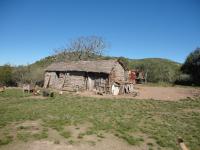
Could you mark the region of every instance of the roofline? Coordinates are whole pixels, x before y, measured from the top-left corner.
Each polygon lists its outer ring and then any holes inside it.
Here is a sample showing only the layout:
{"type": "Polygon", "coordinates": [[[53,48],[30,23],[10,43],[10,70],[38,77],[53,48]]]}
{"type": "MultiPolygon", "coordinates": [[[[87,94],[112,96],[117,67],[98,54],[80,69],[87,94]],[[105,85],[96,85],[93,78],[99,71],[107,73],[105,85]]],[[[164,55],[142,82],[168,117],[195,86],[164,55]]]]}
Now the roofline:
{"type": "Polygon", "coordinates": [[[129,70],[127,66],[119,59],[117,59],[117,62],[119,62],[126,72],[127,71],[129,70]]]}
{"type": "MultiPolygon", "coordinates": [[[[65,72],[69,71],[70,72],[75,71],[80,72],[84,72],[99,73],[110,74],[111,72],[105,72],[91,71],[77,70],[68,70],[62,69],[64,70],[60,69],[48,69],[48,66],[47,68],[43,70],[46,72],[65,72]]],[[[121,61],[119,60],[121,59],[109,59],[112,60],[115,64],[117,62],[122,66],[125,71],[129,70],[128,69],[126,65],[121,61]]],[[[62,61],[60,62],[55,62],[49,65],[49,66],[53,64],[62,63],[69,63],[67,62],[62,61]]],[[[90,62],[95,61],[110,61],[108,60],[93,60],[90,62]]],[[[77,61],[70,61],[73,62],[79,62],[77,61]]],[[[112,71],[112,69],[110,70],[112,71]]]]}
{"type": "Polygon", "coordinates": [[[98,72],[90,71],[86,71],[72,70],[45,70],[45,72],[82,72],[93,73],[97,73],[108,74],[108,75],[111,73],[105,72],[98,72]]]}

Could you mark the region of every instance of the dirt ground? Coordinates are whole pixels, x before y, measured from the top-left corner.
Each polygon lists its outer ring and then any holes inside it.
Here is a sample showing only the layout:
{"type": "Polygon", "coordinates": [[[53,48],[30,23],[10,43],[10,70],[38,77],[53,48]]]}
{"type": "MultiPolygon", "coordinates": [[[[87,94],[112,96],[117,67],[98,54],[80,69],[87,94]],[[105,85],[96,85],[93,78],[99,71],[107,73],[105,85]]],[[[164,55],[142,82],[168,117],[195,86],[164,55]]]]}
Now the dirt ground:
{"type": "MultiPolygon", "coordinates": [[[[20,141],[12,142],[14,143],[1,147],[0,148],[2,150],[146,150],[153,146],[153,148],[157,149],[159,147],[154,140],[150,138],[144,134],[139,134],[138,132],[138,135],[142,136],[144,140],[144,142],[139,145],[131,145],[122,139],[119,138],[110,133],[103,133],[103,137],[99,137],[96,135],[86,135],[82,138],[78,138],[78,134],[85,132],[92,125],[88,123],[85,124],[83,124],[76,126],[68,126],[64,129],[71,132],[71,137],[66,139],[67,138],[62,137],[56,130],[52,129],[49,128],[48,133],[48,138],[46,139],[30,141],[26,142],[20,141]],[[151,143],[151,145],[148,144],[151,143]],[[60,142],[55,142],[58,141],[60,142]]],[[[26,121],[24,122],[16,125],[12,124],[13,131],[14,130],[16,130],[21,126],[27,127],[24,130],[34,134],[36,130],[37,131],[41,130],[41,124],[40,126],[41,121],[26,121]]]]}
{"type": "MultiPolygon", "coordinates": [[[[171,86],[167,87],[157,86],[158,87],[154,86],[141,85],[137,84],[136,86],[135,84],[135,92],[137,92],[137,96],[134,95],[136,94],[128,94],[115,96],[111,95],[98,95],[94,92],[90,92],[86,91],[85,92],[73,93],[76,95],[93,97],[100,98],[113,98],[118,99],[125,98],[144,99],[162,100],[169,101],[175,101],[183,99],[191,98],[192,99],[200,97],[200,88],[191,87],[177,86],[173,87],[171,86]]],[[[32,96],[29,98],[38,99],[46,99],[45,97],[41,96],[32,96]]],[[[57,93],[60,92],[57,90],[53,90],[57,93]]]]}
{"type": "Polygon", "coordinates": [[[116,96],[108,95],[95,95],[97,94],[87,92],[79,93],[77,94],[84,96],[90,96],[100,98],[114,98],[118,99],[125,98],[144,99],[164,100],[169,101],[175,101],[183,99],[191,98],[191,99],[195,98],[200,97],[200,88],[188,87],[159,87],[151,86],[139,85],[135,85],[135,91],[137,92],[137,96],[132,95],[134,94],[120,95],[116,96]]]}
{"type": "MultiPolygon", "coordinates": [[[[131,145],[122,139],[117,137],[110,133],[103,133],[103,138],[99,137],[96,135],[86,135],[82,138],[79,138],[79,135],[86,132],[91,125],[92,124],[82,124],[79,126],[67,126],[65,130],[73,133],[69,139],[64,138],[55,130],[48,128],[48,137],[47,139],[28,141],[29,142],[16,141],[12,143],[2,147],[0,147],[1,150],[60,150],[103,150],[141,150],[154,149],[158,149],[169,150],[166,148],[160,148],[154,140],[146,135],[140,135],[145,141],[139,145],[131,145]]],[[[150,99],[161,100],[174,101],[182,99],[200,97],[200,88],[184,87],[157,87],[141,85],[136,85],[135,89],[138,93],[138,95],[134,97],[133,95],[122,95],[118,96],[104,95],[103,96],[92,93],[85,92],[81,93],[75,93],[82,96],[89,96],[101,98],[111,98],[120,99],[124,98],[143,99],[150,99]]],[[[12,127],[13,137],[16,137],[16,134],[19,129],[25,132],[28,132],[32,134],[36,134],[42,131],[41,120],[37,121],[27,121],[17,124],[11,125],[12,127]]],[[[186,109],[183,111],[190,112],[199,112],[199,109],[186,109]]],[[[43,99],[42,97],[38,96],[37,99],[43,99]]]]}
{"type": "Polygon", "coordinates": [[[147,99],[164,100],[178,100],[182,99],[191,98],[199,97],[200,95],[200,90],[199,88],[185,87],[154,87],[141,85],[137,85],[136,87],[139,94],[134,98],[141,99],[147,99]]]}
{"type": "MultiPolygon", "coordinates": [[[[25,143],[20,143],[13,145],[15,146],[10,145],[6,147],[5,148],[4,146],[5,150],[147,150],[147,146],[145,145],[140,146],[140,147],[128,145],[128,144],[121,140],[116,138],[116,137],[111,135],[104,139],[103,140],[93,144],[93,142],[88,141],[87,143],[71,144],[64,142],[57,144],[54,143],[54,141],[44,140],[31,142],[25,143]]],[[[3,148],[2,150],[4,150],[3,148]]]]}

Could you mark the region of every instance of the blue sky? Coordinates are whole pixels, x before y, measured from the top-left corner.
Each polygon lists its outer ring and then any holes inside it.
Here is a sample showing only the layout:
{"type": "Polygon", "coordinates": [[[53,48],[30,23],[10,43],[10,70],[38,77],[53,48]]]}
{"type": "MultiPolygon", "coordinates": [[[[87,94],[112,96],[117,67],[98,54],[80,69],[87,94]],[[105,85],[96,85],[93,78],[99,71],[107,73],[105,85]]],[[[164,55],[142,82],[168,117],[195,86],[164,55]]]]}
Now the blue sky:
{"type": "Polygon", "coordinates": [[[62,47],[70,40],[80,36],[84,36],[95,35],[104,37],[110,45],[106,52],[106,55],[117,56],[122,56],[135,59],[153,57],[158,57],[170,59],[179,62],[183,62],[187,55],[197,47],[200,47],[200,0],[0,0],[0,65],[7,63],[14,65],[32,63],[35,61],[52,54],[54,49],[62,47]]]}

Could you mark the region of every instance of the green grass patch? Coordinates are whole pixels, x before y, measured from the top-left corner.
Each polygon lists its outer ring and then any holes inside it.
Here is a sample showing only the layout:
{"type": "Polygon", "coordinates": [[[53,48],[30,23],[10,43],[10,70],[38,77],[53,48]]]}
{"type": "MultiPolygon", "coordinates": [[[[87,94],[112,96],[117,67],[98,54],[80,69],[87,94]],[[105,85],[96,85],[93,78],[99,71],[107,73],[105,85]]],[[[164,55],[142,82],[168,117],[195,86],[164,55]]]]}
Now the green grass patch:
{"type": "Polygon", "coordinates": [[[9,135],[7,135],[5,136],[0,138],[0,147],[2,145],[6,145],[12,142],[13,140],[13,136],[9,135]]]}
{"type": "Polygon", "coordinates": [[[25,93],[21,90],[23,89],[6,89],[5,91],[0,93],[0,97],[8,98],[12,97],[11,98],[13,97],[18,98],[27,97],[31,95],[30,93],[25,93]]]}
{"type": "Polygon", "coordinates": [[[69,139],[69,144],[73,145],[75,142],[76,141],[70,140],[69,139]]]}
{"type": "Polygon", "coordinates": [[[131,145],[138,145],[145,140],[142,139],[144,138],[139,137],[135,137],[127,134],[124,134],[122,135],[117,134],[115,135],[125,140],[131,145]]]}
{"type": "MultiPolygon", "coordinates": [[[[42,120],[42,126],[45,128],[51,128],[57,130],[63,137],[68,138],[72,137],[70,132],[64,130],[67,125],[79,125],[85,122],[89,123],[93,126],[83,133],[88,136],[93,134],[99,137],[103,136],[99,133],[113,133],[117,136],[123,139],[132,145],[138,144],[143,142],[142,138],[135,136],[131,136],[135,133],[143,133],[154,139],[158,145],[167,148],[178,149],[177,142],[177,137],[182,137],[190,149],[198,149],[200,146],[200,99],[193,100],[189,99],[178,101],[166,101],[144,100],[122,99],[103,99],[83,97],[67,94],[61,95],[63,96],[56,95],[54,99],[48,98],[43,100],[31,99],[27,96],[24,96],[20,90],[14,89],[10,90],[6,90],[6,93],[0,93],[0,128],[2,132],[6,127],[6,126],[12,123],[21,122],[29,120],[42,120]]],[[[27,141],[30,139],[40,139],[47,138],[48,134],[48,131],[36,134],[31,134],[24,132],[24,127],[18,127],[18,131],[17,138],[23,141],[27,141]]],[[[8,139],[4,136],[0,137],[2,143],[8,143],[5,141],[13,141],[8,138],[8,139]]],[[[81,134],[79,138],[84,137],[81,134]]]]}
{"type": "Polygon", "coordinates": [[[66,138],[70,138],[71,136],[71,132],[67,131],[63,131],[59,134],[66,138]]]}
{"type": "Polygon", "coordinates": [[[32,137],[30,132],[21,132],[17,133],[17,138],[22,141],[25,142],[26,142],[32,137]]]}
{"type": "Polygon", "coordinates": [[[40,133],[33,134],[33,137],[38,140],[44,139],[48,138],[48,130],[47,129],[43,129],[40,133]]]}

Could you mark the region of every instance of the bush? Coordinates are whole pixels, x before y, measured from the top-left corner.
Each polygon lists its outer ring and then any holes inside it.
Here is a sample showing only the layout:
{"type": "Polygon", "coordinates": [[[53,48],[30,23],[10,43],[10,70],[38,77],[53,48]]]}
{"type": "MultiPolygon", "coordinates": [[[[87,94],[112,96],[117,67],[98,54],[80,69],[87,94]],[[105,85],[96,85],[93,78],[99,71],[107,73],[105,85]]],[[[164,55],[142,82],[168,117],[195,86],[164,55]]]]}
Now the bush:
{"type": "Polygon", "coordinates": [[[189,54],[184,63],[181,69],[184,73],[186,73],[190,75],[192,79],[192,82],[195,84],[200,85],[200,48],[197,48],[197,49],[189,54]]]}
{"type": "Polygon", "coordinates": [[[9,65],[5,65],[1,67],[0,68],[0,84],[7,86],[11,86],[15,85],[15,82],[13,80],[13,68],[9,65]]]}
{"type": "Polygon", "coordinates": [[[14,69],[13,74],[14,78],[13,79],[14,81],[21,84],[26,83],[31,84],[29,83],[40,85],[38,86],[42,86],[43,84],[43,80],[44,68],[43,68],[40,66],[36,64],[32,64],[34,65],[23,66],[19,66],[14,69]]]}
{"type": "Polygon", "coordinates": [[[138,69],[142,71],[147,74],[146,78],[148,82],[151,82],[156,83],[161,82],[174,83],[179,75],[180,73],[180,64],[164,59],[153,58],[151,59],[131,60],[130,60],[128,64],[130,69],[138,69]]]}
{"type": "Polygon", "coordinates": [[[191,76],[187,74],[181,74],[175,82],[175,84],[182,85],[192,85],[193,83],[191,76]]]}

